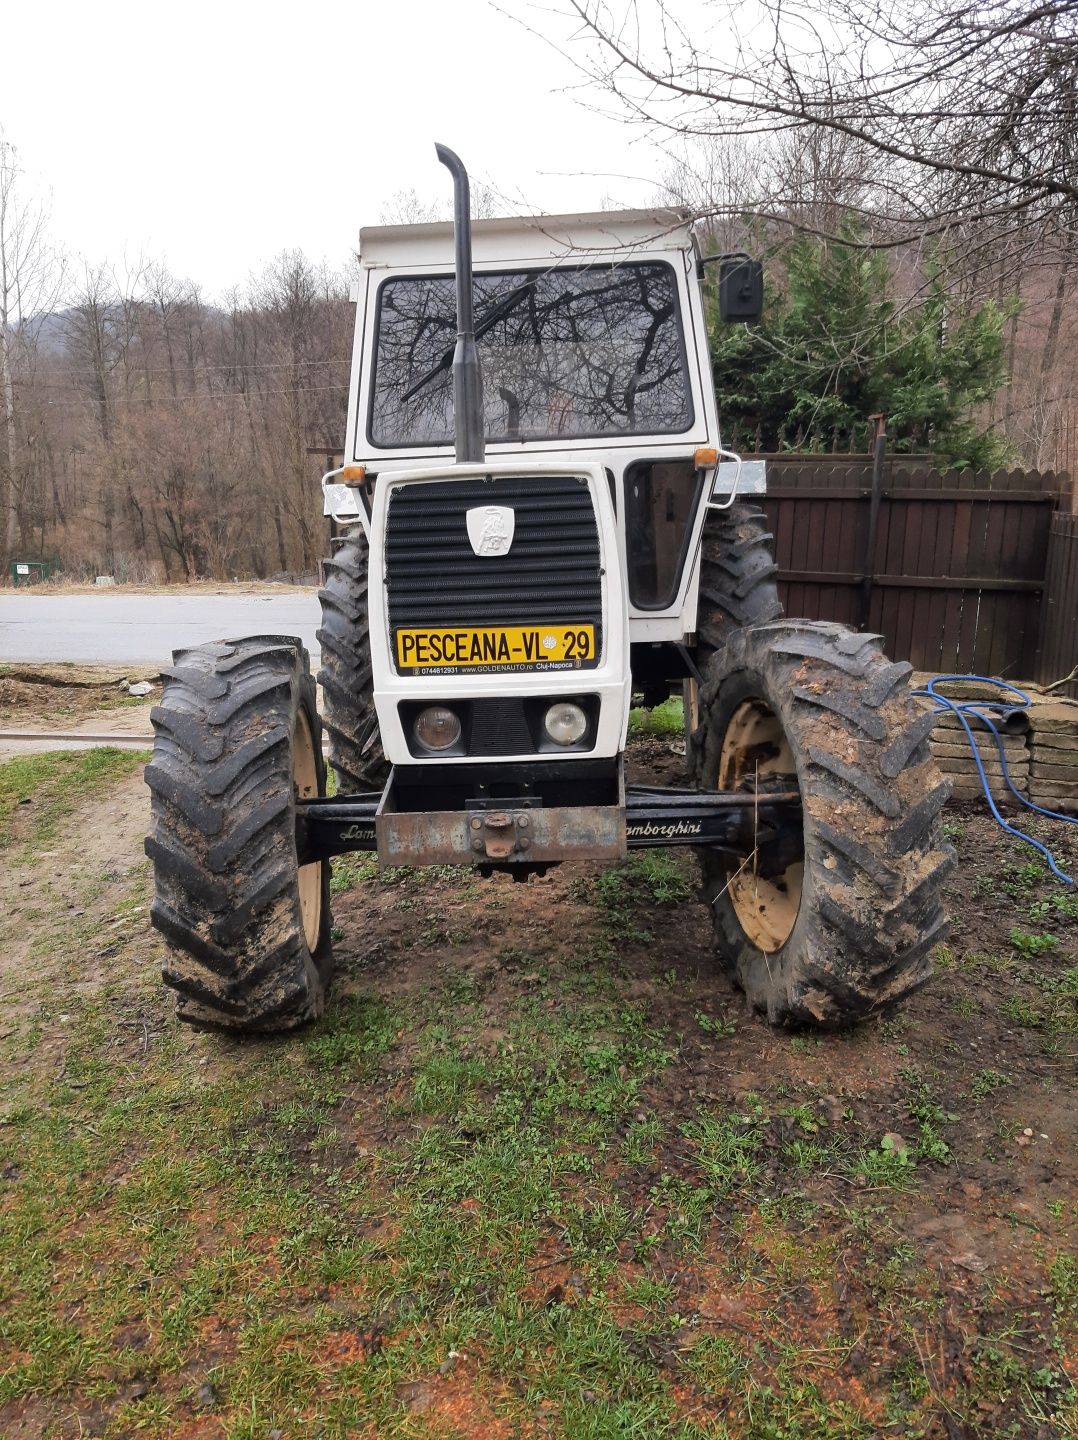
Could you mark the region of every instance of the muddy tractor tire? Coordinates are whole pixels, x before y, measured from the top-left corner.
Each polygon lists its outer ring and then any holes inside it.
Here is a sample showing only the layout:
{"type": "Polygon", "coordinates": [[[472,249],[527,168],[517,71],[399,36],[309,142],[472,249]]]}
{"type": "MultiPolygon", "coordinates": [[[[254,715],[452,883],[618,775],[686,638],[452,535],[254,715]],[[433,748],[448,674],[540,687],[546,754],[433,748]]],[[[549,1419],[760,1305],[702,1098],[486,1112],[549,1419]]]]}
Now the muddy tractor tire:
{"type": "Polygon", "coordinates": [[[295,830],[296,799],[326,793],[320,728],[307,652],[297,638],[261,636],[178,650],[165,672],[161,703],[150,712],[155,732],[153,759],[145,773],[151,792],[152,829],[144,848],[153,862],[155,888],[150,918],[170,947],[162,978],[176,992],[178,1018],[197,1027],[262,1032],[289,1030],[321,1014],[332,966],[328,860],[298,867],[295,830]]]}
{"type": "Polygon", "coordinates": [[[382,749],[373,699],[373,681],[369,635],[367,571],[369,548],[362,530],[356,526],[332,558],[324,561],[325,583],[319,594],[323,621],[318,633],[322,661],[318,679],[323,691],[323,720],[329,740],[329,762],[335,773],[338,793],[351,794],[380,789],[390,770],[382,749]]]}
{"type": "Polygon", "coordinates": [[[777,568],[771,548],[772,538],[764,511],[747,502],[736,502],[726,511],[708,511],[703,533],[700,562],[701,571],[697,629],[699,645],[708,659],[734,631],[771,621],[783,615],[777,586],[777,568]]]}
{"type": "MultiPolygon", "coordinates": [[[[783,613],[778,591],[777,568],[771,548],[772,538],[764,512],[749,502],[736,502],[726,511],[708,511],[703,532],[700,560],[700,580],[695,661],[703,674],[711,657],[735,631],[778,619],[783,613]]],[[[696,680],[689,679],[683,686],[687,750],[691,763],[695,732],[699,725],[699,695],[696,680]]]]}
{"type": "Polygon", "coordinates": [[[799,790],[803,809],[803,856],[765,879],[750,858],[735,870],[715,851],[699,851],[720,960],[751,1002],[775,1024],[841,1027],[885,1011],[922,985],[930,976],[933,949],[947,934],[940,889],[953,863],[953,850],[941,840],[940,812],[950,788],[931,760],[927,742],[934,718],[918,708],[908,693],[909,664],[888,662],[876,638],[830,622],[780,621],[733,632],[711,659],[702,697],[694,776],[700,788],[728,790],[799,790]]]}

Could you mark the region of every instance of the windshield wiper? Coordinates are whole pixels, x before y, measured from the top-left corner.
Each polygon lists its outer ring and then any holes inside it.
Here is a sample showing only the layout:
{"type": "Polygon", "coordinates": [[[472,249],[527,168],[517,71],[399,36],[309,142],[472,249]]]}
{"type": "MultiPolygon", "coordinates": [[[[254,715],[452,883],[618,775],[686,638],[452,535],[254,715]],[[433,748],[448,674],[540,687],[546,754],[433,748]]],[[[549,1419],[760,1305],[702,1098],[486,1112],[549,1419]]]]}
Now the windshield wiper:
{"type": "MultiPolygon", "coordinates": [[[[482,315],[475,325],[474,334],[477,341],[512,310],[525,296],[534,290],[536,281],[532,279],[520,286],[482,315]]],[[[447,349],[437,363],[406,391],[402,398],[403,402],[409,400],[439,375],[450,369],[454,353],[455,346],[447,349]]]]}

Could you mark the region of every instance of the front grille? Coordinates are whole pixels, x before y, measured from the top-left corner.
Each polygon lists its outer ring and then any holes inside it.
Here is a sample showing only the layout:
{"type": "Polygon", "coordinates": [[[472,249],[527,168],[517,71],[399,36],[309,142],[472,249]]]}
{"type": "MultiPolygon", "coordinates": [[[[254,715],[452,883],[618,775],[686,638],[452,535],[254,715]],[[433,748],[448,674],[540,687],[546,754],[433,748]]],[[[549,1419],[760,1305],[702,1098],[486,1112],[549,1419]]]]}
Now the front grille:
{"type": "Polygon", "coordinates": [[[490,478],[395,486],[388,505],[385,572],[389,620],[392,628],[509,625],[554,622],[596,624],[598,637],[601,620],[601,567],[597,523],[587,483],[574,477],[490,478]],[[470,544],[465,516],[468,509],[489,504],[508,506],[516,513],[512,545],[506,556],[476,556],[470,544]]]}
{"type": "Polygon", "coordinates": [[[471,704],[467,752],[470,756],[483,757],[531,753],[538,748],[528,721],[523,700],[517,697],[502,699],[482,699],[471,704]]]}

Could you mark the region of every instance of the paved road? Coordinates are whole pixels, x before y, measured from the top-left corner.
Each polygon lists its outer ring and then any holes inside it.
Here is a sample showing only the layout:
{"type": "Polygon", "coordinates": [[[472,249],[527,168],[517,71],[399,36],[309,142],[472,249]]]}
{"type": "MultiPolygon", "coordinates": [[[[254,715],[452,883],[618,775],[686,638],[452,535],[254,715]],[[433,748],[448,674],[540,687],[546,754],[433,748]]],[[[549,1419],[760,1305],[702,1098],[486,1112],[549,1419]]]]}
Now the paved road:
{"type": "Polygon", "coordinates": [[[313,591],[310,595],[178,594],[100,595],[0,595],[0,661],[149,665],[169,663],[173,648],[225,638],[257,634],[300,635],[310,651],[315,668],[320,654],[315,635],[319,620],[319,605],[313,591]]]}

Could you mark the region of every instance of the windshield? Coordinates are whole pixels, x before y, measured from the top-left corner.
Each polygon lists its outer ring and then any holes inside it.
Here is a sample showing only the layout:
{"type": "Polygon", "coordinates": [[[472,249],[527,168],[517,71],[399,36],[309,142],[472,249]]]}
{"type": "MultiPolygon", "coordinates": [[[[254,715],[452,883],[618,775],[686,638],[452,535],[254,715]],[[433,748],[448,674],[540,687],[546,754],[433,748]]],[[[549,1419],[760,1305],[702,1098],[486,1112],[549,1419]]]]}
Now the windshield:
{"type": "MultiPolygon", "coordinates": [[[[678,433],[690,428],[693,419],[674,273],[666,263],[638,263],[529,272],[484,273],[474,276],[476,338],[482,362],[486,434],[489,441],[589,438],[618,435],[678,433]]],[[[453,443],[451,358],[456,334],[454,279],[446,276],[390,279],[380,289],[370,425],[370,441],[382,448],[453,443]]]]}

